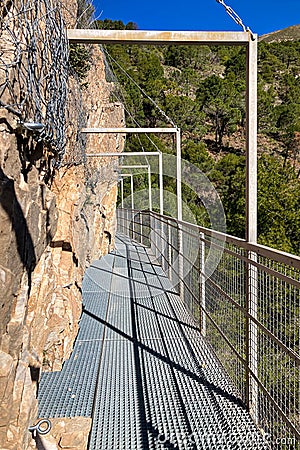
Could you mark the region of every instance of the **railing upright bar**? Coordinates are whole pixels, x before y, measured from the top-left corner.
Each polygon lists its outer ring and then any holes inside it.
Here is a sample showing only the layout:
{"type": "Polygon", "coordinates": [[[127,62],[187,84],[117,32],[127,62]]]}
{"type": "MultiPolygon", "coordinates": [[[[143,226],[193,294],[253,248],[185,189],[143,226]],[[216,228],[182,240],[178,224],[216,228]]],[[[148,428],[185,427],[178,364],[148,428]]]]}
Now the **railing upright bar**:
{"type": "Polygon", "coordinates": [[[178,221],[177,225],[178,229],[178,268],[179,286],[178,284],[180,298],[184,301],[184,286],[183,279],[184,275],[183,266],[183,238],[182,225],[178,222],[182,222],[182,171],[181,148],[181,132],[179,127],[176,132],[176,164],[177,198],[177,217],[178,221]]]}
{"type": "Polygon", "coordinates": [[[159,198],[160,214],[163,215],[164,213],[164,208],[163,189],[163,154],[160,152],[158,156],[159,156],[159,198]]]}
{"type": "MultiPolygon", "coordinates": [[[[251,374],[251,372],[258,376],[258,328],[256,323],[248,315],[246,318],[246,343],[247,365],[246,395],[248,408],[255,422],[258,423],[258,387],[257,383],[251,374]]],[[[246,263],[246,311],[257,320],[258,315],[257,290],[258,279],[257,268],[250,263],[246,263]]],[[[248,255],[249,260],[257,261],[257,256],[254,252],[249,252],[248,255]]]]}
{"type": "Polygon", "coordinates": [[[161,244],[161,265],[164,271],[165,271],[166,266],[165,261],[165,251],[166,247],[165,242],[165,231],[164,222],[160,222],[160,226],[161,244]]]}
{"type": "Polygon", "coordinates": [[[184,283],[183,279],[184,275],[183,258],[183,234],[182,227],[180,223],[177,224],[178,236],[178,283],[179,294],[182,301],[184,302],[184,283]]]}
{"type": "MultiPolygon", "coordinates": [[[[128,235],[130,235],[130,224],[133,220],[134,216],[134,212],[132,210],[131,213],[129,209],[128,211],[127,218],[127,223],[128,235]]],[[[132,238],[132,235],[131,236],[132,238]]]]}
{"type": "Polygon", "coordinates": [[[141,210],[139,213],[139,220],[140,234],[139,241],[143,246],[143,213],[141,210]]]}
{"type": "Polygon", "coordinates": [[[151,251],[154,255],[154,256],[156,255],[154,239],[155,221],[155,216],[153,215],[151,215],[150,220],[150,245],[151,251]]]}
{"type": "Polygon", "coordinates": [[[124,181],[122,177],[120,181],[121,183],[121,206],[123,210],[124,207],[124,181]]]}
{"type": "Polygon", "coordinates": [[[149,198],[149,210],[152,211],[152,192],[151,175],[151,168],[149,164],[148,167],[148,182],[149,198]]]}
{"type": "Polygon", "coordinates": [[[176,165],[177,197],[177,219],[182,222],[182,170],[181,149],[181,134],[180,129],[177,129],[176,134],[176,165]]]}
{"type": "Polygon", "coordinates": [[[162,228],[162,222],[157,219],[156,224],[156,228],[157,232],[156,233],[157,239],[156,243],[157,253],[156,257],[161,265],[162,259],[162,231],[161,226],[162,228]]]}
{"type": "Polygon", "coordinates": [[[201,318],[201,332],[204,337],[206,336],[206,296],[205,273],[205,248],[204,233],[200,232],[199,238],[200,237],[199,249],[200,253],[200,270],[199,274],[200,278],[200,302],[201,306],[200,310],[201,318]]]}
{"type": "Polygon", "coordinates": [[[169,220],[167,221],[168,237],[168,244],[167,242],[168,250],[168,276],[171,282],[173,281],[172,278],[172,253],[171,238],[172,240],[171,232],[171,228],[169,220]]]}

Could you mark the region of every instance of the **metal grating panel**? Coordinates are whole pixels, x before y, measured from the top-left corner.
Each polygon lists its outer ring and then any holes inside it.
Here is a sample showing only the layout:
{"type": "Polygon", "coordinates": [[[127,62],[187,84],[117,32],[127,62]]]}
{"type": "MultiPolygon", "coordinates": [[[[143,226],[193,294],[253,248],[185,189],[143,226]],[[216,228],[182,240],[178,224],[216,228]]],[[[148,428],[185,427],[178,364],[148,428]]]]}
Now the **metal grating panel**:
{"type": "Polygon", "coordinates": [[[46,373],[42,375],[39,391],[39,417],[60,417],[91,416],[94,398],[94,392],[97,381],[98,367],[101,354],[102,345],[102,341],[92,342],[79,342],[74,349],[70,359],[64,363],[62,372],[46,373]]]}
{"type": "Polygon", "coordinates": [[[89,448],[92,449],[126,449],[134,450],[141,449],[142,440],[139,417],[138,398],[138,391],[135,373],[133,342],[122,340],[114,340],[110,341],[105,341],[102,361],[99,374],[100,383],[97,390],[89,448]]]}

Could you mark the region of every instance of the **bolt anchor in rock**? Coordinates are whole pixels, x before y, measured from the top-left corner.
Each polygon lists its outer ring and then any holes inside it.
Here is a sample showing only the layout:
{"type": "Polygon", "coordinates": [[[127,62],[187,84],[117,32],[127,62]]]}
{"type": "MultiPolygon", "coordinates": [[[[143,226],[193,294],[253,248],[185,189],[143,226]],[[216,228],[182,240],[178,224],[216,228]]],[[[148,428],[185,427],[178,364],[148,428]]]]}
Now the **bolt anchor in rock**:
{"type": "Polygon", "coordinates": [[[51,421],[48,419],[41,419],[34,425],[29,427],[28,430],[36,435],[36,433],[43,435],[48,434],[52,427],[51,421]]]}

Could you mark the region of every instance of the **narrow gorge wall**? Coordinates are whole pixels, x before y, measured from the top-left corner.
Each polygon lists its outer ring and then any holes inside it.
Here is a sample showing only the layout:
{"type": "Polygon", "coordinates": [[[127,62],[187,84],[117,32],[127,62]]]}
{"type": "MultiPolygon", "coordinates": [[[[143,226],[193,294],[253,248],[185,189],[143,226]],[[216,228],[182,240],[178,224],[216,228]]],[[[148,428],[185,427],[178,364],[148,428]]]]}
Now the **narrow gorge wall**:
{"type": "MultiPolygon", "coordinates": [[[[1,108],[0,130],[0,260],[1,315],[0,320],[0,448],[4,450],[36,448],[28,429],[37,419],[36,390],[41,370],[60,370],[65,359],[69,357],[78,329],[78,322],[81,312],[81,283],[85,269],[93,260],[108,252],[114,246],[115,220],[115,208],[117,192],[116,158],[88,158],[83,156],[81,161],[74,158],[74,150],[78,142],[78,115],[84,113],[87,126],[124,126],[123,105],[110,103],[110,95],[114,84],[106,82],[103,57],[100,47],[93,46],[91,53],[91,65],[85,81],[86,88],[81,90],[77,80],[70,78],[68,84],[68,105],[66,129],[67,143],[66,152],[59,167],[53,163],[54,157],[49,146],[40,141],[29,131],[20,130],[20,117],[8,107],[1,108]],[[79,94],[81,98],[81,110],[77,109],[79,94]]],[[[87,139],[85,152],[123,151],[123,138],[119,135],[94,136],[87,139]]],[[[11,101],[11,91],[3,90],[0,105],[9,105],[11,101]]],[[[71,16],[76,18],[76,2],[70,2],[65,6],[75,13],[71,16]]],[[[16,96],[22,96],[17,78],[13,82],[16,96]]],[[[13,45],[3,32],[1,46],[13,45]]],[[[74,446],[64,448],[82,448],[82,441],[77,445],[73,436],[74,446]]],[[[3,78],[4,74],[0,72],[0,84],[3,85],[3,78]]],[[[69,16],[69,26],[73,25],[69,16]]],[[[16,9],[20,6],[15,2],[16,9]]]]}

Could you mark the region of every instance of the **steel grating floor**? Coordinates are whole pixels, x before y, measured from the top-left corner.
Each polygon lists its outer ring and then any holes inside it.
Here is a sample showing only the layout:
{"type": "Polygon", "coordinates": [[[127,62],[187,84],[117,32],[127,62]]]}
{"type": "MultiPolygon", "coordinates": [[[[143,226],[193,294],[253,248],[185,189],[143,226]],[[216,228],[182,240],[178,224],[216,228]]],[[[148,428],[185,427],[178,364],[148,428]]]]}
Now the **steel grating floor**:
{"type": "Polygon", "coordinates": [[[251,419],[236,397],[228,379],[204,341],[161,268],[144,247],[131,241],[126,236],[118,235],[115,251],[93,264],[87,271],[83,283],[83,310],[79,332],[71,358],[65,362],[61,372],[43,374],[39,391],[39,417],[60,417],[91,416],[93,421],[88,450],[146,450],[150,449],[261,450],[268,448],[251,419]]]}

